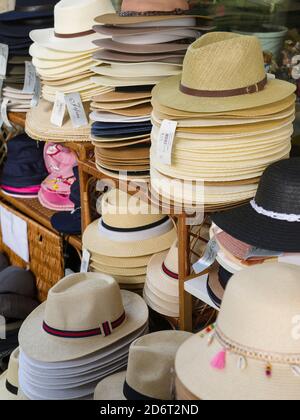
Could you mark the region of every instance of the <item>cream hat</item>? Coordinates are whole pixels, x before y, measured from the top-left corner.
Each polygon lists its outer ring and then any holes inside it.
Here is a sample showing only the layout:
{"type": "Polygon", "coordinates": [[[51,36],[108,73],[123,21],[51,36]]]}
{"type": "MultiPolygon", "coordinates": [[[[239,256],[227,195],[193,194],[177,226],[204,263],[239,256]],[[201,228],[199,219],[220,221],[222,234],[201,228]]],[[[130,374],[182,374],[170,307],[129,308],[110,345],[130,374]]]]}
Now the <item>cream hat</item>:
{"type": "Polygon", "coordinates": [[[93,41],[99,39],[99,34],[96,34],[92,28],[94,24],[94,20],[99,14],[113,13],[114,9],[110,0],[62,0],[54,7],[54,14],[55,28],[35,30],[30,33],[31,39],[40,46],[60,51],[73,52],[79,52],[91,50],[96,50],[93,41]]]}
{"type": "Polygon", "coordinates": [[[231,33],[213,32],[203,36],[189,47],[184,62],[182,75],[172,77],[163,81],[156,86],[153,91],[154,100],[165,106],[188,112],[220,112],[252,108],[277,102],[289,96],[295,92],[295,85],[279,80],[267,80],[261,46],[257,37],[243,36],[231,33]]]}
{"type": "Polygon", "coordinates": [[[16,400],[18,392],[19,384],[18,380],[19,360],[19,347],[11,354],[9,362],[8,370],[0,376],[0,400],[4,401],[5,400],[16,400]]]}
{"type": "Polygon", "coordinates": [[[286,264],[273,263],[246,269],[233,276],[226,289],[219,317],[214,331],[203,332],[194,336],[181,346],[176,357],[176,375],[185,388],[199,399],[208,400],[300,400],[299,368],[300,364],[299,338],[298,331],[300,284],[300,267],[286,264]]]}
{"type": "Polygon", "coordinates": [[[20,331],[19,340],[21,349],[29,357],[40,362],[57,362],[73,360],[103,349],[113,344],[117,344],[120,340],[136,331],[146,324],[148,319],[148,311],[146,305],[140,297],[127,291],[120,291],[119,286],[113,278],[107,275],[95,273],[69,275],[63,279],[50,290],[47,301],[36,309],[25,321],[20,331]]]}
{"type": "Polygon", "coordinates": [[[162,332],[153,333],[136,340],[130,347],[127,373],[123,372],[107,378],[98,385],[95,391],[94,400],[170,400],[175,399],[172,392],[173,386],[173,379],[174,359],[179,346],[189,338],[191,334],[186,332],[172,331],[160,331],[162,332]]]}
{"type": "Polygon", "coordinates": [[[172,221],[170,218],[160,214],[151,212],[151,208],[148,203],[144,202],[138,197],[134,196],[130,196],[123,192],[118,190],[113,190],[104,195],[102,202],[102,218],[96,221],[89,226],[84,233],[83,238],[83,246],[93,253],[118,258],[140,257],[160,252],[169,248],[177,237],[176,230],[172,221]]]}

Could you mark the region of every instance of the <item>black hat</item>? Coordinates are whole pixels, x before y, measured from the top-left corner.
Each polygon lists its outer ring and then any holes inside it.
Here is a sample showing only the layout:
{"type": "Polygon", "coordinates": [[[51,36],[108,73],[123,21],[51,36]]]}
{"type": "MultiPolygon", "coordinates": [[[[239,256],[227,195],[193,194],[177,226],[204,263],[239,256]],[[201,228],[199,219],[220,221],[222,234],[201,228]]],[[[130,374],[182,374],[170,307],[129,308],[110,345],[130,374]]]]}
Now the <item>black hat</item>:
{"type": "Polygon", "coordinates": [[[42,18],[52,16],[54,13],[54,7],[58,0],[16,0],[15,10],[0,14],[0,21],[10,21],[23,20],[35,18],[42,18]]]}
{"type": "Polygon", "coordinates": [[[227,211],[214,214],[211,218],[215,224],[227,233],[237,239],[250,245],[260,248],[267,249],[271,251],[296,253],[300,252],[300,158],[293,158],[286,160],[280,161],[268,167],[262,176],[256,196],[249,204],[227,211]]]}

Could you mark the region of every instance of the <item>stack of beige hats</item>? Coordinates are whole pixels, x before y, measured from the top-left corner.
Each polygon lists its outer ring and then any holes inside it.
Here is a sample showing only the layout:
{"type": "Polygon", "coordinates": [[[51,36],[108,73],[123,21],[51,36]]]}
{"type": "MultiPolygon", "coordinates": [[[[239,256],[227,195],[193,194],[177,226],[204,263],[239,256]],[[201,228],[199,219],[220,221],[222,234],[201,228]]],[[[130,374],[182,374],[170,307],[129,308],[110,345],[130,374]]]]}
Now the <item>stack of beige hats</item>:
{"type": "Polygon", "coordinates": [[[156,213],[152,214],[150,206],[139,198],[130,196],[120,190],[113,190],[104,195],[102,202],[102,217],[91,224],[85,231],[83,235],[83,247],[91,253],[90,268],[93,272],[100,272],[113,275],[123,289],[142,291],[146,278],[147,266],[153,254],[168,250],[176,239],[177,233],[172,220],[168,217],[156,213]]]}
{"type": "Polygon", "coordinates": [[[217,324],[187,340],[179,349],[176,357],[175,366],[177,378],[177,399],[184,399],[252,401],[257,400],[300,400],[299,306],[300,286],[300,268],[289,264],[274,263],[246,269],[235,275],[229,283],[226,290],[217,324]]]}
{"type": "MultiPolygon", "coordinates": [[[[206,206],[207,210],[218,209],[247,200],[255,195],[259,178],[269,164],[289,156],[295,115],[295,86],[284,81],[270,80],[265,72],[262,50],[257,38],[229,33],[221,33],[215,32],[204,36],[190,46],[186,55],[182,75],[169,78],[159,83],[153,90],[153,121],[151,160],[151,179],[153,192],[164,201],[178,204],[206,206]],[[164,120],[172,120],[175,133],[173,145],[162,158],[161,152],[164,127],[162,128],[164,120]],[[175,178],[180,185],[171,186],[175,178]]],[[[173,137],[168,134],[173,142],[173,137]]]]}
{"type": "Polygon", "coordinates": [[[66,93],[79,93],[83,102],[87,102],[85,112],[89,114],[89,102],[93,96],[111,90],[97,85],[91,81],[91,67],[96,63],[92,56],[96,49],[93,41],[100,37],[93,31],[94,19],[100,14],[104,14],[115,11],[110,0],[61,0],[55,7],[54,13],[55,23],[55,28],[35,30],[30,33],[30,37],[34,42],[30,49],[30,53],[33,58],[33,63],[42,81],[42,95],[44,100],[28,114],[27,129],[29,135],[55,141],[59,135],[67,140],[88,141],[90,126],[78,131],[72,127],[71,121],[65,121],[62,129],[51,124],[51,115],[57,92],[66,93]]]}
{"type": "Polygon", "coordinates": [[[146,401],[157,400],[174,400],[174,363],[177,350],[184,342],[192,336],[190,333],[177,331],[162,331],[141,337],[132,344],[129,351],[129,358],[127,372],[121,372],[107,378],[100,382],[95,391],[94,399],[103,401],[124,400],[142,400],[146,401]]]}
{"type": "Polygon", "coordinates": [[[96,386],[99,381],[112,374],[126,369],[130,344],[143,335],[148,333],[148,309],[142,298],[134,293],[126,291],[121,291],[115,280],[111,277],[103,274],[88,273],[71,275],[63,279],[50,290],[47,301],[35,310],[25,321],[19,334],[20,350],[19,382],[22,399],[39,400],[63,400],[92,399],[96,386]]]}
{"type": "Polygon", "coordinates": [[[166,0],[138,2],[134,0],[123,0],[120,12],[99,16],[95,21],[100,24],[94,27],[100,38],[93,43],[101,49],[94,54],[94,58],[102,65],[92,68],[96,75],[92,79],[95,84],[113,89],[112,93],[95,96],[93,100],[91,118],[94,122],[92,130],[92,140],[96,147],[96,160],[98,169],[106,174],[116,178],[120,176],[118,171],[127,171],[129,179],[148,179],[150,166],[149,157],[151,125],[150,116],[152,110],[151,103],[151,88],[160,81],[168,77],[177,75],[181,72],[184,55],[190,43],[199,37],[203,31],[211,30],[211,20],[207,17],[192,15],[187,0],[166,0]],[[107,153],[111,154],[109,162],[105,157],[107,153]],[[120,154],[125,157],[120,159],[120,154]]]}
{"type": "Polygon", "coordinates": [[[33,93],[25,93],[20,89],[15,88],[8,86],[3,88],[2,92],[2,96],[5,101],[5,99],[8,101],[7,108],[8,111],[13,112],[25,113],[29,111],[32,107],[33,93]]]}

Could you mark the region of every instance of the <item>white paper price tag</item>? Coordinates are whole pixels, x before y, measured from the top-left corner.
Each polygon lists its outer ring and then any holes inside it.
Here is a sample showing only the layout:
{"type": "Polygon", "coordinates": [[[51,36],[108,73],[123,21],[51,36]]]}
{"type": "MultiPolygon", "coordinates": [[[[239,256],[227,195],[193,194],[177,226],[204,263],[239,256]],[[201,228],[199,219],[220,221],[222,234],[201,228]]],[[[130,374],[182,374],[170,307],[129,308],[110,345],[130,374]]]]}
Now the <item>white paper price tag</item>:
{"type": "Polygon", "coordinates": [[[65,94],[65,100],[69,115],[72,122],[73,128],[78,128],[89,125],[88,124],[88,122],[82,102],[81,97],[79,93],[71,93],[69,94],[65,94]]]}
{"type": "Polygon", "coordinates": [[[199,274],[203,272],[209,268],[215,261],[219,250],[219,246],[215,238],[213,238],[208,244],[205,252],[202,258],[192,266],[196,274],[199,274]]]}
{"type": "Polygon", "coordinates": [[[6,76],[7,68],[8,57],[9,51],[8,45],[2,44],[0,44],[0,77],[2,77],[2,78],[6,76]]]}
{"type": "Polygon", "coordinates": [[[32,62],[26,61],[25,64],[25,77],[24,82],[23,93],[25,93],[29,94],[34,93],[34,91],[37,79],[36,70],[32,62]]]}
{"type": "Polygon", "coordinates": [[[39,103],[41,96],[41,81],[39,77],[37,75],[36,77],[36,81],[35,85],[33,99],[32,97],[31,104],[31,108],[37,107],[37,106],[39,103]]]}
{"type": "Polygon", "coordinates": [[[9,120],[7,113],[8,103],[9,105],[10,99],[8,98],[4,98],[1,105],[1,119],[5,125],[9,128],[12,128],[12,126],[9,120]]]}
{"type": "Polygon", "coordinates": [[[275,75],[271,73],[267,73],[267,76],[268,80],[275,80],[276,78],[276,76],[275,75]]]}
{"type": "Polygon", "coordinates": [[[172,151],[178,122],[169,120],[164,120],[162,123],[159,134],[158,141],[157,155],[159,160],[162,164],[171,165],[172,163],[172,151]]]}
{"type": "Polygon", "coordinates": [[[60,92],[57,92],[56,95],[55,101],[52,112],[51,119],[51,123],[56,126],[61,127],[63,126],[63,122],[66,110],[66,106],[65,97],[64,93],[60,92]]]}
{"type": "Polygon", "coordinates": [[[82,256],[81,269],[81,273],[87,273],[89,269],[90,260],[91,256],[89,252],[85,249],[84,248],[82,256]]]}

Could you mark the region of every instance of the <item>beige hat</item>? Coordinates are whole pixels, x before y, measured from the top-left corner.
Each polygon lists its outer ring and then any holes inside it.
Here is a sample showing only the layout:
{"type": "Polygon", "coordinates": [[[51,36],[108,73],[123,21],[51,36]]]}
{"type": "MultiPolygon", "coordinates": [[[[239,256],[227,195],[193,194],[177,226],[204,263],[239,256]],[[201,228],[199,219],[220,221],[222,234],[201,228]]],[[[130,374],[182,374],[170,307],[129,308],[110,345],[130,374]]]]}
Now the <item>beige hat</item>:
{"type": "Polygon", "coordinates": [[[153,96],[156,101],[165,106],[188,112],[220,112],[252,108],[274,103],[282,100],[295,93],[295,85],[279,80],[268,80],[265,71],[263,56],[260,43],[256,37],[239,35],[231,33],[212,32],[203,36],[189,47],[184,62],[182,75],[166,79],[157,85],[153,91],[153,96]]]}
{"type": "Polygon", "coordinates": [[[200,399],[207,400],[300,400],[300,395],[300,359],[298,326],[300,286],[300,268],[292,265],[272,263],[243,270],[232,277],[225,292],[218,321],[214,330],[197,334],[181,346],[176,357],[176,373],[179,380],[187,390],[200,399]]]}
{"type": "Polygon", "coordinates": [[[0,377],[0,400],[4,401],[5,400],[17,400],[17,397],[19,385],[18,377],[19,363],[19,347],[11,354],[9,362],[8,370],[3,373],[0,377]]]}
{"type": "Polygon", "coordinates": [[[85,274],[76,274],[65,277],[50,290],[47,301],[36,309],[24,322],[19,334],[20,347],[27,356],[35,360],[43,362],[58,362],[74,360],[108,347],[114,344],[117,346],[118,341],[140,329],[147,324],[148,316],[148,310],[143,300],[135,294],[125,291],[121,291],[115,280],[110,276],[97,273],[87,273],[85,274]]]}
{"type": "Polygon", "coordinates": [[[174,359],[179,346],[187,340],[191,335],[191,333],[175,331],[163,331],[151,334],[136,340],[130,347],[127,373],[124,372],[111,376],[100,382],[95,391],[94,400],[170,400],[174,399],[173,391],[173,379],[174,359]]]}
{"type": "Polygon", "coordinates": [[[110,0],[62,0],[54,7],[54,12],[55,28],[35,30],[30,33],[30,36],[33,41],[42,47],[60,51],[75,52],[81,52],[95,49],[93,41],[99,38],[100,35],[95,33],[92,28],[94,24],[94,20],[97,15],[102,14],[113,13],[114,9],[110,0]]]}
{"type": "Polygon", "coordinates": [[[173,222],[170,218],[160,214],[151,212],[151,208],[148,203],[135,196],[130,196],[119,190],[112,190],[104,196],[102,202],[102,218],[92,223],[85,231],[83,235],[83,246],[93,253],[120,258],[139,257],[148,255],[165,250],[171,247],[177,236],[173,222]]]}

